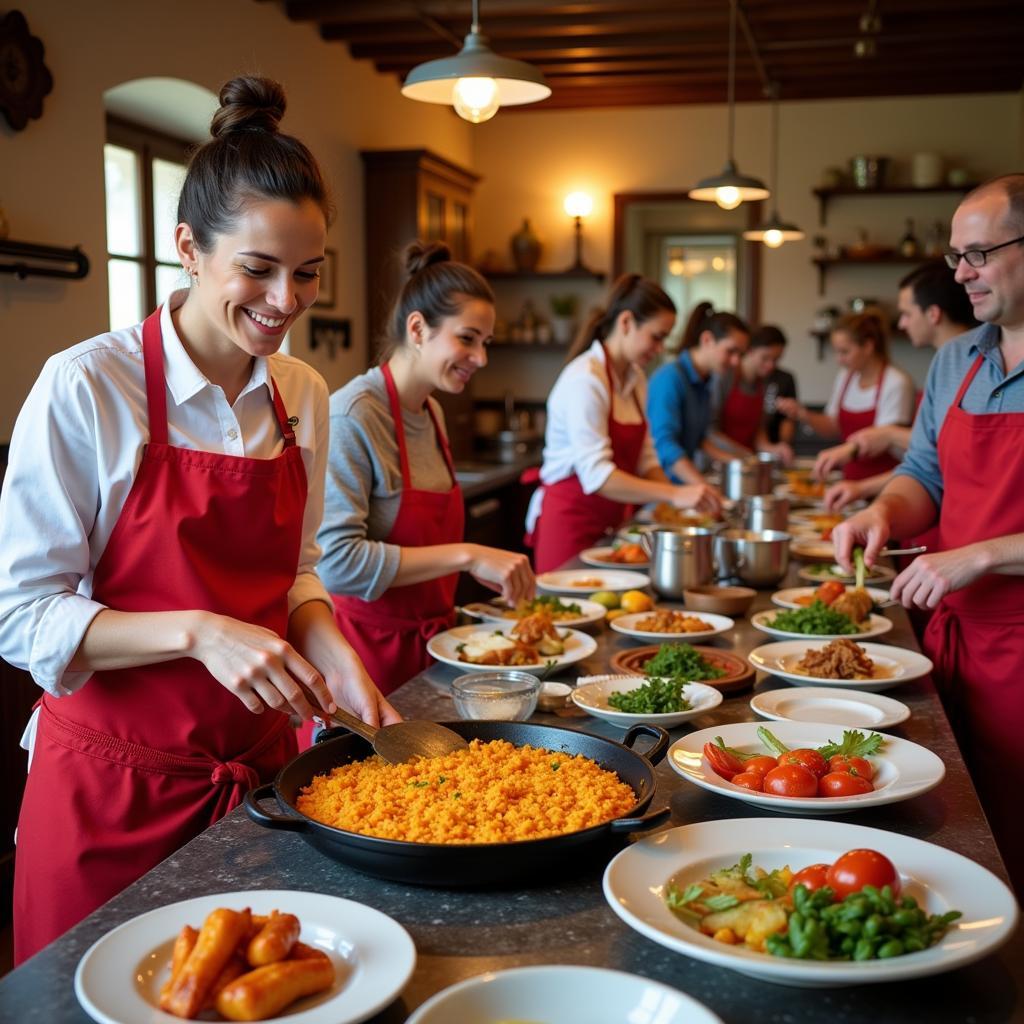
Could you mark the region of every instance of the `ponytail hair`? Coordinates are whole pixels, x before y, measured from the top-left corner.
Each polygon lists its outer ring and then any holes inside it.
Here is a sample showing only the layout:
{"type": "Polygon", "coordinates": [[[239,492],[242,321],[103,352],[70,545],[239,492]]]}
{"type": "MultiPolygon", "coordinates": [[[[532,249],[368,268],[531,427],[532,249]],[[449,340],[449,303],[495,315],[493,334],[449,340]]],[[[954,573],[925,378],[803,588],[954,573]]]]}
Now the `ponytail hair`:
{"type": "Polygon", "coordinates": [[[722,340],[734,331],[749,335],[751,331],[744,321],[734,314],[726,312],[714,312],[714,306],[706,301],[696,304],[689,317],[682,338],[682,349],[690,349],[697,346],[703,333],[709,330],[716,340],[722,340]]]}
{"type": "Polygon", "coordinates": [[[850,336],[857,345],[862,346],[869,341],[873,343],[875,352],[883,361],[888,361],[888,329],[884,313],[876,307],[870,307],[859,314],[848,314],[839,319],[833,327],[833,333],[841,331],[850,336]]]}
{"type": "Polygon", "coordinates": [[[494,306],[495,298],[489,285],[477,271],[465,264],[452,260],[450,249],[445,243],[414,241],[407,246],[402,256],[407,277],[394,303],[388,321],[388,330],[380,346],[378,362],[383,365],[405,341],[406,323],[410,313],[419,311],[430,329],[436,328],[444,318],[458,314],[468,299],[480,299],[494,306]]]}
{"type": "Polygon", "coordinates": [[[604,341],[611,332],[619,316],[624,312],[630,312],[638,326],[661,312],[676,313],[676,307],[673,301],[657,283],[636,273],[628,273],[620,276],[613,284],[607,297],[605,307],[594,311],[578,332],[566,356],[567,363],[577,357],[595,340],[604,341]]]}

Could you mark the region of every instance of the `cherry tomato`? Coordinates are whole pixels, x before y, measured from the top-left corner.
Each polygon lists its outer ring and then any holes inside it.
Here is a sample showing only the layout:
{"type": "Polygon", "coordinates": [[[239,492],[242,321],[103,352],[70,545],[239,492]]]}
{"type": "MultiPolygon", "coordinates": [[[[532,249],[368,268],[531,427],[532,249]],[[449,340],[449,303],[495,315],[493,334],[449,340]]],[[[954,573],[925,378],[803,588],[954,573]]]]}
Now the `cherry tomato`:
{"type": "Polygon", "coordinates": [[[828,771],[833,772],[843,772],[855,774],[869,780],[873,780],[874,769],[872,765],[866,758],[855,756],[849,756],[837,754],[830,758],[828,771]]]}
{"type": "Polygon", "coordinates": [[[763,775],[777,767],[779,762],[777,758],[766,755],[759,755],[743,762],[743,771],[747,773],[754,772],[763,776],[763,775]]]}
{"type": "Polygon", "coordinates": [[[810,891],[814,891],[827,885],[827,875],[830,865],[823,863],[818,863],[807,867],[794,874],[790,885],[791,889],[801,883],[810,891]]]}
{"type": "Polygon", "coordinates": [[[780,765],[787,764],[793,764],[800,765],[808,770],[818,779],[828,773],[829,769],[828,763],[818,751],[808,748],[798,748],[789,751],[779,756],[778,761],[780,765]]]}
{"type": "Polygon", "coordinates": [[[703,753],[717,775],[730,782],[734,776],[744,771],[743,763],[737,758],[712,742],[704,744],[703,753]]]}
{"type": "Polygon", "coordinates": [[[830,605],[845,593],[846,589],[845,585],[836,580],[827,580],[818,587],[814,594],[815,598],[822,601],[826,605],[830,605]]]}
{"type": "Polygon", "coordinates": [[[763,792],[775,795],[791,797],[814,797],[817,793],[817,780],[814,774],[800,763],[780,764],[780,765],[765,775],[763,782],[763,792]]]}
{"type": "Polygon", "coordinates": [[[818,780],[818,795],[822,797],[845,797],[859,795],[873,791],[874,787],[871,781],[859,775],[855,775],[848,772],[829,772],[818,780]]]}
{"type": "Polygon", "coordinates": [[[894,898],[899,896],[901,885],[899,876],[891,861],[879,852],[868,849],[855,849],[842,854],[830,867],[827,874],[827,883],[835,891],[837,900],[841,900],[851,893],[859,891],[866,885],[871,885],[880,889],[887,884],[892,888],[894,898]]]}
{"type": "Polygon", "coordinates": [[[762,773],[754,771],[745,771],[735,775],[730,781],[735,785],[756,792],[762,792],[764,776],[762,773]]]}

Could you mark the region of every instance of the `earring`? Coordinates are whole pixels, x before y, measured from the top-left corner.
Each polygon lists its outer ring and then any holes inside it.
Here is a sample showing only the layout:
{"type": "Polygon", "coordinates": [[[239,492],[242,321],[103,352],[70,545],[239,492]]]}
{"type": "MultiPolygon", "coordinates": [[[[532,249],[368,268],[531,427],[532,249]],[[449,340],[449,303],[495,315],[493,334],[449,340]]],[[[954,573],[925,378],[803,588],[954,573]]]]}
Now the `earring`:
{"type": "Polygon", "coordinates": [[[186,268],[186,271],[190,277],[190,282],[197,286],[199,285],[199,276],[197,268],[186,268]]]}

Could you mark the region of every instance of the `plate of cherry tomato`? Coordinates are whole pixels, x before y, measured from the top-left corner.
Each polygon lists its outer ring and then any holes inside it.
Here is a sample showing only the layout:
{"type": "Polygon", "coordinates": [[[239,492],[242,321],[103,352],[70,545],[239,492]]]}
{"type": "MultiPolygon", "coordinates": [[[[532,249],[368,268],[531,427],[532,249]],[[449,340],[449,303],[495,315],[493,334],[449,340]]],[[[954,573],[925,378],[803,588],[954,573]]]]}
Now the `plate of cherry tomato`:
{"type": "Polygon", "coordinates": [[[915,743],[889,735],[857,733],[868,741],[877,736],[882,743],[867,742],[867,749],[878,747],[874,753],[862,754],[864,747],[844,742],[849,733],[833,725],[789,721],[771,723],[770,735],[787,751],[781,754],[762,739],[766,728],[754,722],[726,725],[691,733],[670,746],[667,760],[675,771],[694,784],[715,793],[778,812],[817,815],[839,814],[905,800],[931,790],[945,775],[944,762],[931,751],[915,743]]]}

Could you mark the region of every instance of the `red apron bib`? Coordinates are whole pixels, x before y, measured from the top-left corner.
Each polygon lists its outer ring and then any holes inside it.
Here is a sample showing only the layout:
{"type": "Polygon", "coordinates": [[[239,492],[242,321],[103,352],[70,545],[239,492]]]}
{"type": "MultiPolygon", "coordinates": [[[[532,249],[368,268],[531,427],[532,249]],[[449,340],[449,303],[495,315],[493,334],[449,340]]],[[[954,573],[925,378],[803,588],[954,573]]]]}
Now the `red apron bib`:
{"type": "MultiPolygon", "coordinates": [[[[535,550],[534,560],[537,573],[556,569],[623,523],[628,516],[630,506],[604,497],[597,493],[585,494],[576,474],[552,484],[545,484],[541,512],[534,532],[535,550]]],[[[634,391],[634,401],[641,418],[639,423],[624,423],[613,419],[614,391],[610,360],[605,350],[605,366],[609,391],[608,433],[611,442],[613,463],[617,469],[636,475],[647,431],[646,419],[634,391]]]]}
{"type": "MultiPolygon", "coordinates": [[[[936,681],[946,701],[949,714],[971,768],[971,778],[979,792],[1017,893],[1024,893],[1024,842],[1020,828],[1020,794],[1024,779],[1020,751],[1024,727],[1024,577],[986,574],[969,586],[945,596],[933,615],[925,633],[925,649],[936,665],[936,681]]],[[[1020,496],[1024,472],[1024,413],[968,414],[960,403],[985,358],[979,354],[949,409],[936,445],[945,490],[938,522],[941,548],[948,550],[995,537],[1024,532],[1024,504],[1020,496]]]]}
{"type": "Polygon", "coordinates": [[[738,443],[750,449],[754,449],[757,436],[763,419],[764,399],[764,383],[759,384],[755,394],[746,394],[739,388],[740,374],[738,370],[734,376],[732,386],[723,405],[720,417],[720,427],[723,433],[738,443]]]}
{"type": "MultiPolygon", "coordinates": [[[[198,660],[184,658],[163,663],[94,674],[77,693],[61,699],[43,696],[34,751],[18,826],[15,880],[15,959],[25,960],[239,804],[247,788],[272,778],[297,748],[287,715],[271,710],[255,716],[213,678],[198,660]]],[[[144,321],[143,346],[150,436],[127,500],[94,573],[93,598],[113,609],[133,612],[202,609],[261,625],[284,637],[288,623],[288,596],[298,566],[307,486],[301,453],[273,380],[273,408],[286,443],[281,456],[264,460],[172,447],[168,441],[163,353],[159,309],[144,321]]]]}
{"type": "MultiPolygon", "coordinates": [[[[857,431],[874,425],[877,414],[878,401],[885,375],[885,364],[879,372],[873,404],[871,408],[862,412],[850,412],[843,407],[843,401],[853,376],[852,372],[847,374],[840,396],[838,414],[838,420],[841,437],[844,441],[857,431]]],[[[886,453],[878,456],[857,458],[847,463],[843,468],[844,479],[860,480],[891,471],[898,465],[898,460],[886,453]]]]}
{"type": "MultiPolygon", "coordinates": [[[[339,628],[359,655],[371,678],[385,695],[434,663],[425,646],[434,635],[455,625],[454,603],[458,572],[431,580],[391,588],[379,598],[369,602],[351,596],[332,595],[339,628]]],[[[450,449],[429,402],[427,406],[437,440],[452,479],[452,489],[440,493],[412,488],[401,405],[389,365],[383,367],[400,459],[403,486],[398,515],[385,542],[402,547],[419,547],[463,542],[464,508],[461,490],[456,481],[450,449]]]]}

